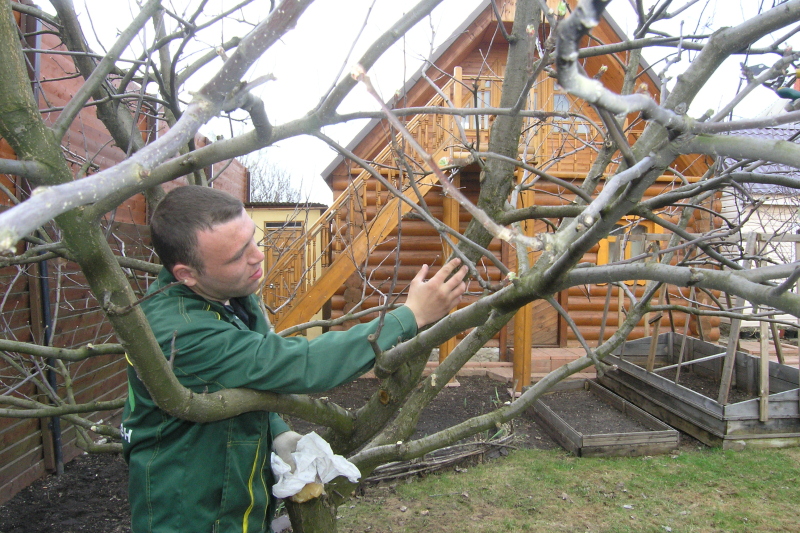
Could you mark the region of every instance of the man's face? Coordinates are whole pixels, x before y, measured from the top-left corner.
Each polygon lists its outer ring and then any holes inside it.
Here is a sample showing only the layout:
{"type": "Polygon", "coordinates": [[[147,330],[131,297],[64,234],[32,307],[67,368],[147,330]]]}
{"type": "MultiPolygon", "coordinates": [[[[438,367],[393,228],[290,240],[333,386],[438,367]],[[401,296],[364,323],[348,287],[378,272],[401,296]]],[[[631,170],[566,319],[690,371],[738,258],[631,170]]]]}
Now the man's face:
{"type": "Polygon", "coordinates": [[[214,226],[211,230],[201,231],[197,233],[197,252],[204,265],[202,274],[192,267],[178,264],[173,268],[173,272],[178,280],[183,280],[193,291],[210,300],[226,302],[231,298],[247,296],[255,292],[259,285],[263,272],[262,265],[265,256],[255,242],[255,225],[243,209],[239,217],[228,222],[214,226]]]}

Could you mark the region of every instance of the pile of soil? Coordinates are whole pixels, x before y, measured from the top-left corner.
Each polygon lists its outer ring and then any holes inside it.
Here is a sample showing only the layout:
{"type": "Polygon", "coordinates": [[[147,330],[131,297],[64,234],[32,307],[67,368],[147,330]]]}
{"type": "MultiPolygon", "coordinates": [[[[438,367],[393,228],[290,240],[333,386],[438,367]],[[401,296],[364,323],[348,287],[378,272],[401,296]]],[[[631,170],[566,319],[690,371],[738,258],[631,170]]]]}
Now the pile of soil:
{"type": "MultiPolygon", "coordinates": [[[[63,476],[47,476],[22,491],[13,499],[0,508],[0,533],[130,533],[129,520],[130,512],[127,500],[127,466],[119,455],[84,455],[67,464],[63,476]]],[[[497,405],[510,399],[506,385],[485,377],[459,377],[459,386],[445,388],[422,413],[415,437],[426,435],[453,425],[469,418],[492,411],[497,405]]],[[[514,446],[524,448],[554,449],[559,447],[527,414],[513,422],[514,446]]],[[[325,393],[330,400],[346,408],[356,408],[362,405],[377,388],[377,380],[362,379],[325,393]]],[[[613,427],[620,422],[610,407],[601,411],[582,402],[592,400],[593,395],[580,393],[566,399],[575,418],[579,420],[583,412],[599,427],[613,427]]],[[[304,433],[317,428],[303,421],[292,421],[295,430],[304,433]]],[[[681,442],[688,446],[695,445],[697,441],[683,436],[681,442]]]]}

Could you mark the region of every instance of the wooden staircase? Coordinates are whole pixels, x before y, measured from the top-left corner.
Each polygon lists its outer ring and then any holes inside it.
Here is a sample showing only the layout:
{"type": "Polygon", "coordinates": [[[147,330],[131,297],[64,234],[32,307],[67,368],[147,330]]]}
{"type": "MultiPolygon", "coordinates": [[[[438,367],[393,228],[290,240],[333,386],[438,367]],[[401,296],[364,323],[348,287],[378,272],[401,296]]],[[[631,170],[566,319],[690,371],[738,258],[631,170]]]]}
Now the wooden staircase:
{"type": "MultiPolygon", "coordinates": [[[[411,206],[386,190],[384,186],[364,169],[315,223],[285,248],[273,266],[267,271],[262,296],[267,305],[275,314],[275,325],[277,332],[309,321],[335,293],[355,270],[358,265],[363,264],[371,252],[388,237],[397,226],[401,218],[411,210],[411,206]],[[354,219],[364,218],[363,224],[354,224],[354,219]]],[[[433,154],[435,162],[444,157],[452,158],[457,145],[458,131],[456,122],[460,117],[433,114],[416,116],[406,126],[414,138],[424,146],[434,146],[433,154]]],[[[397,169],[395,148],[388,142],[386,147],[373,159],[373,165],[414,203],[420,202],[409,183],[399,183],[401,173],[397,169]]],[[[436,177],[430,173],[416,181],[416,189],[422,197],[437,183],[436,177]]],[[[441,91],[453,102],[461,103],[461,85],[451,80],[441,91]]],[[[437,94],[426,106],[447,106],[445,99],[437,94]]],[[[395,139],[396,147],[404,144],[402,136],[398,134],[395,139]]]]}

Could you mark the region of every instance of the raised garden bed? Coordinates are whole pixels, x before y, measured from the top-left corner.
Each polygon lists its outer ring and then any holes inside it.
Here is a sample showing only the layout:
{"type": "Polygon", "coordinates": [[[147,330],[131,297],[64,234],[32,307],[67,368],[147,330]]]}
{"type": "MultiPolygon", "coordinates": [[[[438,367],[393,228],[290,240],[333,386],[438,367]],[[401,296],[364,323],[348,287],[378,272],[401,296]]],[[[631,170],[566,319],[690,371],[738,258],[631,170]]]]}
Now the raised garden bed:
{"type": "Polygon", "coordinates": [[[688,337],[673,333],[659,334],[655,354],[655,372],[646,372],[644,365],[652,343],[650,338],[630,341],[621,346],[616,355],[607,357],[604,362],[617,367],[597,379],[599,383],[666,423],[687,433],[708,445],[737,449],[747,446],[767,447],[800,446],[800,400],[798,396],[800,379],[798,369],[774,362],[769,363],[769,395],[765,396],[763,411],[759,394],[759,358],[743,352],[735,352],[734,378],[726,405],[717,402],[724,357],[713,357],[725,353],[725,347],[688,337]],[[665,368],[677,364],[682,345],[685,351],[678,383],[674,382],[675,368],[665,368]],[[704,361],[689,363],[700,358],[704,361]]]}
{"type": "Polygon", "coordinates": [[[587,380],[577,380],[562,384],[554,391],[537,400],[531,408],[531,414],[559,444],[577,456],[584,457],[635,456],[667,453],[677,448],[679,440],[678,432],[593,381],[587,380]]]}

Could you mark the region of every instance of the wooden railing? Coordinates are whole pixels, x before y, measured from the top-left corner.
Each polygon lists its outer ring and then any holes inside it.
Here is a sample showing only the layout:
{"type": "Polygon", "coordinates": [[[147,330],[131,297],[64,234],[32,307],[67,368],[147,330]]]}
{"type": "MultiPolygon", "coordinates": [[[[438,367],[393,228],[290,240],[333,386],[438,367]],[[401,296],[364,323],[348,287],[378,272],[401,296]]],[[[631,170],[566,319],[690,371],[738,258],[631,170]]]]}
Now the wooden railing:
{"type": "MultiPolygon", "coordinates": [[[[362,170],[347,188],[305,233],[288,245],[267,273],[262,296],[275,315],[276,330],[281,330],[309,320],[334,293],[354,270],[397,225],[399,200],[366,170],[362,170]]],[[[452,157],[460,141],[456,122],[460,117],[442,114],[416,115],[406,126],[416,141],[426,148],[433,147],[434,160],[438,161],[442,156],[452,157]]],[[[388,144],[373,160],[373,166],[396,187],[405,192],[410,185],[400,183],[401,172],[397,169],[395,145],[388,144]]],[[[456,79],[447,83],[441,91],[453,102],[461,102],[461,86],[456,79]]],[[[437,181],[431,175],[416,182],[420,193],[424,195],[437,181]]],[[[442,96],[437,95],[427,103],[427,107],[448,105],[442,96]]],[[[403,137],[398,134],[395,138],[396,146],[404,146],[403,137]]],[[[400,213],[407,212],[411,208],[404,202],[400,213]]],[[[421,163],[416,162],[416,168],[422,168],[421,163]]]]}

